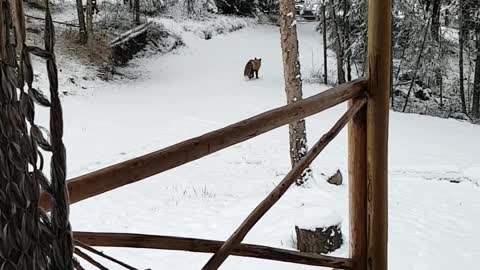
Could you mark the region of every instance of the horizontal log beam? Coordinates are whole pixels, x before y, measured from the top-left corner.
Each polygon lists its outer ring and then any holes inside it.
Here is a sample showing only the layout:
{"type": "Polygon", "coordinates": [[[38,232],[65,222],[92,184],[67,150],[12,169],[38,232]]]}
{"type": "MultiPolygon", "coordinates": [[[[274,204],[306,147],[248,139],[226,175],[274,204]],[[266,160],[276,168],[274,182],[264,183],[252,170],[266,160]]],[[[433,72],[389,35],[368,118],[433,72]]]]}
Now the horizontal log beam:
{"type": "MultiPolygon", "coordinates": [[[[67,181],[71,204],[141,180],[187,163],[247,140],[279,127],[323,111],[351,99],[362,95],[366,90],[366,82],[363,78],[338,86],[313,96],[286,106],[280,107],[228,126],[151,153],[116,164],[67,181]]],[[[51,209],[51,201],[48,195],[43,192],[39,205],[47,211],[51,209]]]]}
{"type": "MultiPolygon", "coordinates": [[[[89,232],[73,232],[74,239],[91,246],[139,248],[152,249],[173,250],[206,253],[215,253],[224,242],[220,241],[168,236],[162,236],[138,234],[110,233],[89,232]]],[[[345,258],[340,258],[316,254],[306,253],[258,245],[246,244],[242,244],[232,250],[232,255],[292,263],[327,267],[341,269],[352,269],[352,260],[345,258]]]]}

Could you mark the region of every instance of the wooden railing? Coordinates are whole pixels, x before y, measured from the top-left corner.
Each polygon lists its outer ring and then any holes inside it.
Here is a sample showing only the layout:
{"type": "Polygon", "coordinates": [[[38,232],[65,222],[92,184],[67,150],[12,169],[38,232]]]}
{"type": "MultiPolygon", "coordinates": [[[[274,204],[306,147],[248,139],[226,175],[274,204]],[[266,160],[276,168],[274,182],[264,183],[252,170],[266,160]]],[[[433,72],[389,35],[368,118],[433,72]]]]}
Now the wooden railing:
{"type": "MultiPolygon", "coordinates": [[[[255,245],[240,244],[249,231],[270,208],[276,203],[292,184],[320,153],[336,136],[348,122],[356,123],[359,113],[364,112],[367,101],[367,81],[363,79],[357,79],[295,103],[274,109],[231,125],[143,156],[128,160],[70,180],[67,183],[71,204],[75,203],[135,182],[185,164],[233,145],[250,139],[266,132],[323,111],[346,101],[350,101],[349,109],[326,134],[322,136],[306,155],[285,177],[277,186],[255,209],[228,240],[224,242],[209,240],[164,236],[114,233],[75,232],[74,236],[76,240],[87,245],[163,249],[214,253],[214,255],[203,269],[217,269],[229,255],[244,256],[302,264],[331,267],[339,269],[352,269],[355,263],[349,258],[339,258],[255,245]]],[[[51,209],[51,203],[46,194],[42,194],[40,206],[46,210],[51,209]]],[[[366,136],[357,138],[356,144],[366,136]]],[[[356,163],[356,158],[352,158],[352,162],[356,163]]],[[[357,131],[355,136],[362,135],[357,131]]],[[[358,223],[352,227],[358,228],[358,223]]],[[[350,192],[357,194],[356,190],[350,192]]]]}
{"type": "MultiPolygon", "coordinates": [[[[366,90],[367,80],[359,79],[326,91],[292,104],[274,109],[228,126],[151,153],[119,163],[85,175],[77,177],[68,181],[68,188],[70,195],[70,202],[75,203],[117,188],[127,185],[198,159],[241,142],[248,140],[271,130],[323,111],[343,102],[362,95],[366,90]]],[[[48,211],[51,206],[47,194],[42,194],[40,206],[48,211]]]]}
{"type": "MultiPolygon", "coordinates": [[[[310,150],[307,154],[285,177],[275,188],[251,213],[226,242],[178,237],[135,234],[89,232],[74,232],[74,239],[82,245],[178,250],[196,252],[215,253],[202,269],[217,269],[229,255],[242,256],[294,263],[329,267],[338,269],[373,270],[387,270],[387,225],[388,221],[387,190],[388,130],[388,95],[391,85],[391,0],[369,0],[368,58],[369,76],[367,80],[359,79],[336,87],[303,100],[258,115],[226,127],[143,156],[136,158],[69,180],[67,184],[71,203],[75,203],[141,180],[198,159],[282,126],[318,113],[344,102],[349,101],[349,109],[336,123],[310,150]],[[303,171],[319,154],[348,122],[349,162],[350,248],[350,258],[339,258],[255,245],[241,244],[244,237],[265,213],[276,203],[303,171]]],[[[39,206],[48,211],[52,203],[47,195],[42,194],[39,206]]]]}
{"type": "MultiPolygon", "coordinates": [[[[85,232],[75,232],[74,237],[76,240],[91,246],[116,247],[142,248],[151,249],[173,250],[206,253],[214,253],[225,243],[220,241],[178,237],[152,235],[113,233],[85,232]]],[[[246,244],[241,244],[232,250],[231,255],[255,258],[308,265],[333,267],[339,269],[353,269],[352,260],[347,258],[337,258],[329,256],[305,253],[300,252],[258,245],[246,244]]]]}

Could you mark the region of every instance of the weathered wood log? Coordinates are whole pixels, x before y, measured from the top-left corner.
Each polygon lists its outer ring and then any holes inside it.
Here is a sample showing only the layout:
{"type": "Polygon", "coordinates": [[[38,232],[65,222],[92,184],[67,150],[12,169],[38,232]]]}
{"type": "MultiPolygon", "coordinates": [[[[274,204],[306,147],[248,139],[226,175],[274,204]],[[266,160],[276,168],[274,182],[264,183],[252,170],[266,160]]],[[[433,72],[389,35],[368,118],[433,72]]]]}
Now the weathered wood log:
{"type": "Polygon", "coordinates": [[[388,100],[391,87],[392,43],[392,0],[369,0],[368,17],[368,90],[370,99],[367,108],[367,192],[367,222],[367,269],[375,269],[384,270],[388,269],[387,257],[388,227],[388,141],[389,107],[388,100]]]}
{"type": "Polygon", "coordinates": [[[125,32],[110,42],[110,47],[115,47],[120,45],[130,40],[136,36],[141,34],[148,30],[148,27],[152,25],[153,21],[148,21],[150,22],[145,23],[125,32]]]}
{"type": "MultiPolygon", "coordinates": [[[[135,182],[198,159],[233,145],[255,137],[296,120],[307,117],[325,110],[364,93],[366,89],[366,80],[358,79],[289,105],[274,109],[215,131],[182,142],[149,154],[122,162],[88,174],[74,178],[68,182],[68,188],[70,195],[70,203],[74,203],[135,182]]],[[[46,194],[42,193],[39,205],[47,211],[51,208],[51,202],[46,194]]]]}
{"type": "Polygon", "coordinates": [[[335,124],[307,153],[284,178],[275,188],[249,215],[231,236],[210,259],[202,269],[205,270],[212,270],[217,269],[225,260],[234,248],[239,245],[246,235],[251,229],[270,208],[284,195],[287,190],[301,174],[321,152],[338,134],[342,129],[359,110],[364,106],[368,98],[364,97],[359,99],[359,102],[355,103],[335,124]]]}
{"type": "MultiPolygon", "coordinates": [[[[91,246],[117,247],[141,248],[185,251],[207,253],[213,253],[217,251],[224,242],[220,241],[209,240],[168,236],[161,236],[137,234],[111,233],[85,232],[74,232],[75,239],[91,246]]],[[[304,253],[259,245],[241,244],[232,251],[232,255],[270,260],[308,265],[329,267],[343,269],[352,269],[352,264],[350,259],[346,258],[339,258],[323,255],[304,253]]]]}
{"type": "Polygon", "coordinates": [[[316,228],[313,230],[301,228],[295,226],[296,237],[297,241],[297,249],[301,252],[305,252],[319,254],[326,254],[334,251],[341,247],[343,243],[343,237],[340,226],[339,224],[330,226],[318,228],[316,228]]]}
{"type": "Polygon", "coordinates": [[[111,50],[112,55],[111,55],[114,65],[123,65],[125,64],[134,57],[134,55],[145,47],[149,41],[147,37],[147,31],[152,24],[152,22],[150,21],[134,28],[122,34],[110,43],[111,50]]]}
{"type": "MultiPolygon", "coordinates": [[[[350,257],[353,261],[355,270],[366,270],[367,244],[367,186],[366,163],[366,109],[364,106],[349,123],[348,130],[348,146],[349,152],[348,156],[349,180],[349,212],[350,221],[350,257]]],[[[358,100],[354,99],[349,101],[349,106],[352,106],[358,100]]]]}

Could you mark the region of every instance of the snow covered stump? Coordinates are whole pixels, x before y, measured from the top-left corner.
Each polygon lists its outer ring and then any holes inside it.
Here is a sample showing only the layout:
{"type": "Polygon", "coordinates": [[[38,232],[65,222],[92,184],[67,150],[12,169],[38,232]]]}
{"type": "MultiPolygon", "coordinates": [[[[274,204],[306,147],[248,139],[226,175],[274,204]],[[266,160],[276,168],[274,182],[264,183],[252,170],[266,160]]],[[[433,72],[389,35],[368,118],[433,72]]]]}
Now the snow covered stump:
{"type": "Polygon", "coordinates": [[[295,228],[297,239],[297,249],[302,252],[314,253],[319,254],[326,254],[332,252],[341,247],[343,243],[343,237],[341,231],[340,225],[339,224],[326,227],[315,228],[315,230],[305,229],[300,228],[296,225],[295,228]]]}

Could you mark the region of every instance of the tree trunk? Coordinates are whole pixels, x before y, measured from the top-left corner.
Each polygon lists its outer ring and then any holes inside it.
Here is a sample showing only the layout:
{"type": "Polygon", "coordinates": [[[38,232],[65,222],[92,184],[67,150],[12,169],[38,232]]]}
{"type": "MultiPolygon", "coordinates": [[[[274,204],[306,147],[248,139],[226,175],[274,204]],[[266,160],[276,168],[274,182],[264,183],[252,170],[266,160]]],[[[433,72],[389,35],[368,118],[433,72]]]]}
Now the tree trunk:
{"type": "Polygon", "coordinates": [[[351,69],[351,51],[350,30],[350,5],[349,0],[344,0],[344,10],[343,21],[344,35],[346,55],[346,61],[347,77],[347,81],[351,81],[352,80],[351,69]]]}
{"type": "Polygon", "coordinates": [[[437,0],[435,1],[433,1],[432,12],[432,16],[431,33],[433,40],[435,40],[437,42],[439,41],[440,23],[440,17],[441,1],[437,0]]]}
{"type": "Polygon", "coordinates": [[[459,0],[460,6],[460,14],[459,19],[460,23],[459,40],[459,59],[460,91],[460,95],[462,107],[462,112],[467,115],[464,86],[464,63],[463,59],[464,43],[465,32],[464,11],[464,0],[459,0]]]}
{"type": "MultiPolygon", "coordinates": [[[[187,10],[187,14],[190,15],[195,14],[195,0],[186,0],[187,10]]],[[[258,3],[257,4],[258,6],[258,3]]]]}
{"type": "Polygon", "coordinates": [[[76,0],[77,12],[78,16],[79,28],[80,39],[80,43],[84,44],[87,42],[88,38],[88,36],[86,28],[85,17],[83,9],[83,5],[82,0],[76,0]]]}
{"type": "Polygon", "coordinates": [[[476,35],[476,59],[475,64],[474,83],[473,96],[472,113],[474,117],[479,118],[480,118],[480,24],[477,23],[476,30],[475,29],[476,35]]]}
{"type": "Polygon", "coordinates": [[[91,0],[87,0],[86,11],[86,30],[87,34],[88,42],[90,45],[93,41],[93,1],[91,0]]]}
{"type": "Polygon", "coordinates": [[[324,66],[324,84],[327,85],[328,83],[328,79],[327,75],[328,71],[327,60],[327,34],[326,15],[326,5],[324,0],[322,7],[322,15],[323,33],[323,46],[324,66]]]}
{"type": "Polygon", "coordinates": [[[410,83],[409,89],[407,94],[405,102],[403,107],[402,112],[405,112],[406,108],[408,104],[410,94],[414,84],[415,83],[418,71],[420,65],[424,50],[428,32],[428,27],[430,23],[430,19],[427,23],[427,27],[424,32],[424,35],[420,50],[418,55],[413,75],[412,80],[410,83]]]}
{"type": "Polygon", "coordinates": [[[324,0],[322,6],[322,14],[323,34],[322,32],[323,40],[323,77],[324,81],[322,81],[326,84],[328,84],[328,77],[327,72],[328,74],[327,54],[327,21],[326,10],[325,12],[326,7],[325,0],[324,0]]]}
{"type": "Polygon", "coordinates": [[[441,85],[443,82],[441,71],[441,67],[442,63],[440,56],[442,55],[441,49],[440,30],[440,19],[441,1],[433,1],[432,10],[432,18],[431,31],[431,35],[433,39],[438,45],[438,53],[440,61],[436,64],[435,71],[435,85],[438,86],[442,87],[441,85]]]}
{"type": "Polygon", "coordinates": [[[142,24],[141,23],[140,20],[140,0],[135,0],[134,5],[135,20],[135,24],[138,25],[142,24]]]}
{"type": "MultiPolygon", "coordinates": [[[[285,88],[287,99],[287,104],[293,103],[302,99],[302,83],[300,69],[297,33],[294,2],[293,0],[280,0],[280,15],[281,17],[280,24],[281,44],[284,70],[285,88]]],[[[307,152],[307,145],[305,119],[289,124],[290,149],[290,153],[292,168],[304,157],[307,152]]],[[[308,167],[296,182],[297,185],[301,185],[310,177],[311,171],[308,167]]]]}
{"type": "MultiPolygon", "coordinates": [[[[390,67],[390,87],[389,92],[391,100],[391,109],[394,110],[394,103],[393,86],[393,79],[394,75],[393,70],[394,69],[393,62],[393,56],[392,59],[390,67]]],[[[392,22],[390,29],[391,40],[393,41],[394,37],[394,33],[393,24],[392,22]]],[[[392,52],[394,48],[392,43],[392,52]]]]}
{"type": "Polygon", "coordinates": [[[439,56],[441,65],[438,71],[437,76],[437,82],[439,86],[440,98],[440,105],[442,108],[443,104],[443,73],[444,69],[443,52],[443,41],[442,43],[443,35],[441,30],[439,27],[439,56]]]}
{"type": "Polygon", "coordinates": [[[466,58],[468,59],[467,69],[466,84],[466,94],[465,92],[466,97],[466,101],[467,113],[470,113],[472,108],[472,103],[473,99],[472,94],[473,90],[471,88],[471,80],[472,74],[474,71],[474,67],[472,67],[472,65],[471,60],[470,62],[472,52],[471,48],[467,45],[467,54],[466,58]]]}
{"type": "Polygon", "coordinates": [[[365,35],[364,40],[364,50],[363,54],[364,56],[364,60],[362,64],[362,77],[368,76],[368,45],[367,41],[368,39],[365,35]]]}
{"type": "Polygon", "coordinates": [[[449,9],[445,10],[445,19],[444,21],[445,27],[449,27],[450,25],[450,14],[448,10],[449,9]]]}
{"type": "Polygon", "coordinates": [[[333,23],[333,27],[335,38],[336,45],[335,48],[336,52],[337,68],[337,82],[338,84],[342,84],[346,82],[345,79],[345,73],[343,68],[344,62],[344,53],[342,44],[342,40],[339,32],[337,19],[334,6],[334,2],[332,2],[330,6],[332,15],[333,23]]]}
{"type": "MultiPolygon", "coordinates": [[[[429,10],[431,3],[432,0],[426,0],[424,1],[425,7],[424,9],[427,14],[429,12],[429,10]]],[[[434,2],[438,1],[439,3],[439,0],[433,0],[434,2]]]]}
{"type": "MultiPolygon", "coordinates": [[[[391,97],[391,106],[392,110],[395,110],[394,103],[394,93],[399,83],[398,81],[402,65],[404,61],[406,56],[405,57],[406,52],[409,47],[412,40],[413,39],[409,38],[407,44],[403,46],[403,49],[400,57],[400,61],[397,68],[395,75],[393,75],[393,62],[392,65],[392,85],[391,94],[390,99],[391,97]],[[393,79],[393,76],[395,76],[395,79],[393,79]],[[393,82],[395,82],[395,85],[393,85],[393,82]]],[[[393,32],[392,30],[392,34],[393,36],[393,32]]],[[[392,35],[392,39],[393,41],[393,37],[392,35]]],[[[408,26],[411,27],[411,25],[408,26]]]]}

